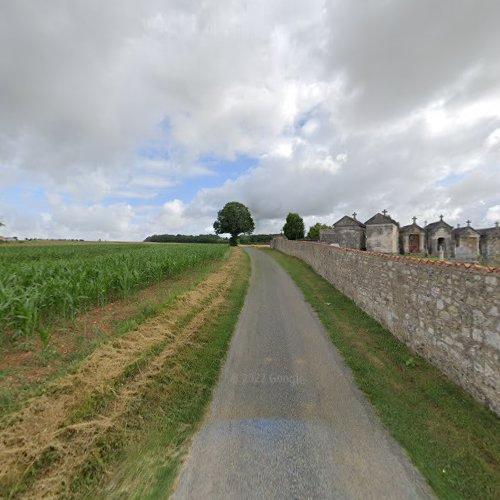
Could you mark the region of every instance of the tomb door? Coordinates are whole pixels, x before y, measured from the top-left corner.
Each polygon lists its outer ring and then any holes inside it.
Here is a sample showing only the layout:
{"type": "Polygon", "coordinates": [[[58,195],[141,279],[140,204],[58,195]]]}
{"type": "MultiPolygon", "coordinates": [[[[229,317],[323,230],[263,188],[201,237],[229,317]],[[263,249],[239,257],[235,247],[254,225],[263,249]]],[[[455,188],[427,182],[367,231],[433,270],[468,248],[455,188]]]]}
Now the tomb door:
{"type": "Polygon", "coordinates": [[[420,236],[417,234],[410,234],[409,237],[409,253],[418,253],[420,248],[420,236]]]}

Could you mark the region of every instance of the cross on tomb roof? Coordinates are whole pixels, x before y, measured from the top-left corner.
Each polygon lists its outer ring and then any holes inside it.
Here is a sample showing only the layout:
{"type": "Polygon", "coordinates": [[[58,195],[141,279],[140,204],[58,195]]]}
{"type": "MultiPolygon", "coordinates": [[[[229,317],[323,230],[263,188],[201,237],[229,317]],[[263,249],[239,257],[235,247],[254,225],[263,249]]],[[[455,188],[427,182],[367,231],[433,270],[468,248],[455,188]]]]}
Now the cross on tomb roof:
{"type": "Polygon", "coordinates": [[[495,222],[495,225],[498,229],[499,225],[499,222],[497,222],[499,221],[495,222]]]}
{"type": "Polygon", "coordinates": [[[471,221],[469,220],[466,221],[468,227],[470,227],[471,221]]]}
{"type": "Polygon", "coordinates": [[[417,217],[415,216],[411,219],[413,220],[413,224],[416,224],[417,217]]]}
{"type": "Polygon", "coordinates": [[[353,215],[354,220],[356,220],[357,213],[355,212],[351,215],[353,215]]]}
{"type": "Polygon", "coordinates": [[[443,221],[444,216],[442,215],[439,216],[441,221],[443,221]]]}
{"type": "Polygon", "coordinates": [[[382,212],[384,216],[387,214],[387,210],[385,208],[382,212]]]}

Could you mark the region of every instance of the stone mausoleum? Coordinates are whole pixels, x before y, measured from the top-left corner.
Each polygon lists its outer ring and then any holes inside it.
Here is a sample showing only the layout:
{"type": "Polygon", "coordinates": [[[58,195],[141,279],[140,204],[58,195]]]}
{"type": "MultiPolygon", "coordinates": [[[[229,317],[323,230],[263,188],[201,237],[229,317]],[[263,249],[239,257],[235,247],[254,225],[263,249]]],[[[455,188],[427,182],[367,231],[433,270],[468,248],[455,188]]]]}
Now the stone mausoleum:
{"type": "Polygon", "coordinates": [[[478,260],[480,253],[479,243],[480,239],[480,234],[470,226],[470,221],[467,221],[467,226],[453,229],[453,233],[455,241],[455,259],[463,261],[474,261],[478,260]]]}
{"type": "Polygon", "coordinates": [[[496,222],[495,227],[480,229],[477,231],[480,235],[480,252],[481,256],[490,261],[500,263],[500,228],[498,222],[496,222]]]}
{"type": "Polygon", "coordinates": [[[400,244],[400,253],[407,254],[425,254],[425,230],[416,223],[417,218],[413,216],[413,224],[401,227],[399,232],[400,244]]]}
{"type": "Polygon", "coordinates": [[[336,222],[333,229],[320,230],[320,242],[332,244],[342,247],[391,254],[413,254],[431,256],[440,258],[474,262],[480,259],[493,263],[500,263],[500,228],[497,223],[494,227],[477,230],[470,226],[471,222],[467,220],[467,226],[454,228],[443,220],[443,216],[437,221],[421,227],[416,222],[417,218],[413,216],[413,224],[407,225],[400,228],[399,223],[390,217],[385,210],[367,220],[364,224],[356,219],[356,213],[351,217],[346,215],[336,222]]]}
{"type": "Polygon", "coordinates": [[[397,222],[387,215],[387,211],[385,209],[382,213],[378,213],[365,222],[366,232],[366,250],[369,251],[394,254],[399,252],[399,225],[397,222]]]}
{"type": "Polygon", "coordinates": [[[366,249],[365,225],[356,219],[356,213],[354,213],[352,217],[346,215],[336,222],[333,230],[320,230],[320,241],[325,241],[332,244],[335,244],[341,247],[362,250],[366,249]]]}
{"type": "Polygon", "coordinates": [[[444,257],[445,259],[454,258],[455,254],[455,244],[452,226],[445,222],[441,214],[439,221],[428,224],[425,228],[427,245],[427,252],[429,256],[444,257]]]}

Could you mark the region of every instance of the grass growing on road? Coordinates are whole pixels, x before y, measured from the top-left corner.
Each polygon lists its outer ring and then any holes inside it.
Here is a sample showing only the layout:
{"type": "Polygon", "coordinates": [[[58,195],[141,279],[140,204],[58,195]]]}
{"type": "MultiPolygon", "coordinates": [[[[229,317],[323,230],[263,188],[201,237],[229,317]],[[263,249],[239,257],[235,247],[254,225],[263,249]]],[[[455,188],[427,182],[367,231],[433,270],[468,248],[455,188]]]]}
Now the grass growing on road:
{"type": "Polygon", "coordinates": [[[316,312],[348,365],[352,370],[357,384],[369,399],[387,429],[404,448],[438,496],[447,499],[500,499],[500,419],[474,400],[423,359],[410,351],[390,333],[302,261],[273,250],[264,250],[274,257],[292,277],[316,312]]]}

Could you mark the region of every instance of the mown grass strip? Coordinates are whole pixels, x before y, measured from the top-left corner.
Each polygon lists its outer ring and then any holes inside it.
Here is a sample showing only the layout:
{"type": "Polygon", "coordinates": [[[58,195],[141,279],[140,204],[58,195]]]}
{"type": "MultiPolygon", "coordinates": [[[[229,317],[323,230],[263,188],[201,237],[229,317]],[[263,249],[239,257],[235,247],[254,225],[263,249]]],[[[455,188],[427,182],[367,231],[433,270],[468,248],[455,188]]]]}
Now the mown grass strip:
{"type": "MultiPolygon", "coordinates": [[[[141,354],[142,355],[125,367],[121,375],[113,381],[113,383],[107,387],[105,391],[92,394],[73,414],[68,417],[64,425],[69,425],[94,418],[100,413],[114,400],[119,396],[118,392],[120,387],[135,376],[153,359],[165,349],[165,347],[171,343],[171,338],[166,338],[141,354]]],[[[173,329],[178,330],[182,329],[186,325],[209,304],[211,298],[210,294],[199,306],[189,311],[176,322],[173,329]]],[[[140,325],[133,323],[131,330],[137,329],[140,325]]],[[[162,310],[158,308],[155,313],[157,314],[162,310]]],[[[174,300],[169,300],[169,303],[174,302],[174,300]]]]}
{"type": "Polygon", "coordinates": [[[225,300],[220,308],[203,326],[192,340],[181,347],[174,357],[168,358],[159,374],[152,379],[141,396],[130,407],[119,428],[114,427],[97,443],[90,458],[81,467],[71,481],[71,492],[74,498],[90,497],[121,498],[166,498],[171,489],[183,455],[187,450],[189,440],[201,420],[215,385],[246,295],[250,271],[249,258],[244,254],[241,258],[241,263],[225,296],[225,300]]]}
{"type": "Polygon", "coordinates": [[[410,351],[390,333],[302,261],[274,250],[263,250],[274,257],[292,277],[316,312],[347,364],[353,372],[356,382],[369,399],[387,429],[404,448],[438,496],[445,499],[500,499],[500,419],[451,382],[438,370],[423,359],[410,351]]]}

